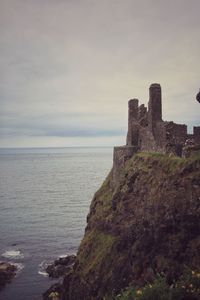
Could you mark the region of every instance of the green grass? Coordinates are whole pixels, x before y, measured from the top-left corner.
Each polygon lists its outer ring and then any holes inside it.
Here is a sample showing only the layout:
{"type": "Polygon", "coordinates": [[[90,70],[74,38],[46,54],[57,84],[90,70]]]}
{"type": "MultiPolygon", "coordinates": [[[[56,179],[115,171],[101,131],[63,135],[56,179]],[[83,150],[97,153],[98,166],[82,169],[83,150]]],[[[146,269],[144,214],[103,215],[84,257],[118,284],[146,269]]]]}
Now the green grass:
{"type": "Polygon", "coordinates": [[[98,272],[99,268],[100,268],[102,263],[106,258],[112,250],[112,247],[116,239],[113,235],[102,232],[95,229],[86,234],[83,241],[82,241],[78,257],[79,262],[82,268],[82,272],[84,276],[88,274],[90,271],[95,270],[95,272],[98,272]]]}
{"type": "Polygon", "coordinates": [[[124,173],[127,174],[130,170],[132,168],[136,169],[137,168],[145,172],[145,171],[148,172],[150,164],[151,165],[155,167],[162,169],[164,172],[173,174],[177,172],[177,170],[185,167],[195,162],[199,162],[200,164],[200,151],[196,151],[194,155],[189,158],[182,158],[174,155],[170,155],[154,152],[156,153],[146,152],[141,152],[136,154],[130,159],[126,162],[124,170],[124,173]]]}

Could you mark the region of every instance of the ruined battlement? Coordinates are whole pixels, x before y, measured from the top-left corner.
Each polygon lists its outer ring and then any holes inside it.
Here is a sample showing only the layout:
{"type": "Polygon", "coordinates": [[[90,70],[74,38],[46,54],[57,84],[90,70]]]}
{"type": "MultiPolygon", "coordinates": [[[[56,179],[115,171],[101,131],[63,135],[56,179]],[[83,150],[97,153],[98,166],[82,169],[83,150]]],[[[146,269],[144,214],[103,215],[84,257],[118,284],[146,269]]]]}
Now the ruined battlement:
{"type": "Polygon", "coordinates": [[[148,110],[143,103],[140,107],[138,99],[133,99],[129,100],[128,105],[128,130],[126,144],[128,146],[132,146],[139,151],[155,152],[168,153],[173,153],[180,156],[182,155],[182,149],[188,139],[193,140],[192,142],[196,144],[200,143],[200,127],[194,127],[194,131],[192,135],[187,134],[187,126],[184,124],[177,124],[171,121],[169,122],[162,120],[162,97],[161,88],[160,84],[155,83],[150,85],[149,91],[149,95],[148,110]]]}
{"type": "Polygon", "coordinates": [[[196,145],[200,144],[200,126],[193,128],[193,134],[187,134],[187,126],[184,124],[177,124],[172,121],[162,121],[162,93],[160,84],[155,83],[150,85],[149,90],[149,97],[148,108],[143,104],[139,105],[139,99],[131,99],[128,103],[128,129],[126,141],[126,145],[121,147],[114,147],[114,157],[113,176],[117,178],[117,175],[119,167],[124,164],[127,159],[131,157],[134,153],[142,151],[143,152],[157,152],[165,154],[172,154],[182,156],[183,154],[183,148],[188,145],[196,145]]]}

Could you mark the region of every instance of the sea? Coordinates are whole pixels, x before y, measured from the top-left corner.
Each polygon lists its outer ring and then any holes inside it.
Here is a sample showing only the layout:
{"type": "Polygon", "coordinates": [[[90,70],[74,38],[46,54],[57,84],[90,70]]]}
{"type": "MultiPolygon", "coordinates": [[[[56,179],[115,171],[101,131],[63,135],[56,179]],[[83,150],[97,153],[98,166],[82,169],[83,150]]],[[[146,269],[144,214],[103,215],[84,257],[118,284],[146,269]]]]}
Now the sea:
{"type": "Polygon", "coordinates": [[[0,149],[0,261],[10,262],[18,267],[17,275],[0,293],[0,300],[37,300],[42,299],[42,294],[56,281],[48,277],[45,268],[57,258],[76,253],[79,245],[83,237],[86,224],[86,219],[94,193],[101,185],[112,167],[112,148],[24,148],[22,149],[0,149]]]}

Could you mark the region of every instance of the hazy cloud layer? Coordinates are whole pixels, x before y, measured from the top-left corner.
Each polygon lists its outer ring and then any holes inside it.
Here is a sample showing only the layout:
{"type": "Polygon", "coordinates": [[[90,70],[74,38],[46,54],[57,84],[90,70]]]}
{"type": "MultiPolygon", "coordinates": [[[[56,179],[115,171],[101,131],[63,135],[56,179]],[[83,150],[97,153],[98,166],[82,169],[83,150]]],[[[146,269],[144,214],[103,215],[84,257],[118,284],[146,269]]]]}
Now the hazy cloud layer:
{"type": "Polygon", "coordinates": [[[157,82],[161,83],[163,92],[163,111],[164,119],[187,123],[190,127],[199,123],[199,104],[194,100],[200,86],[200,35],[199,0],[123,0],[41,0],[0,0],[0,102],[1,106],[0,119],[1,147],[38,146],[106,145],[123,144],[127,125],[127,100],[136,96],[141,102],[148,103],[148,88],[150,83],[157,82]]]}

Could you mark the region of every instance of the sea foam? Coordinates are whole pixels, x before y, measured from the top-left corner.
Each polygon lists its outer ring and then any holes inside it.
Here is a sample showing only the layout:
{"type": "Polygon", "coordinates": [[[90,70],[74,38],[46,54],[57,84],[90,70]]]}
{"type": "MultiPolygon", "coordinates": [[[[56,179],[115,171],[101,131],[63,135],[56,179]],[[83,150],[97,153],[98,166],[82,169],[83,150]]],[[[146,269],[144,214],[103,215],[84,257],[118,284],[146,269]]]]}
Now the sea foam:
{"type": "Polygon", "coordinates": [[[9,250],[5,251],[2,255],[2,257],[4,257],[9,259],[13,259],[15,260],[24,258],[23,252],[22,254],[20,251],[21,250],[9,250]]]}
{"type": "Polygon", "coordinates": [[[38,274],[39,274],[46,277],[49,276],[47,272],[46,273],[46,269],[50,263],[51,262],[48,262],[45,260],[41,262],[38,267],[38,274]]]}

